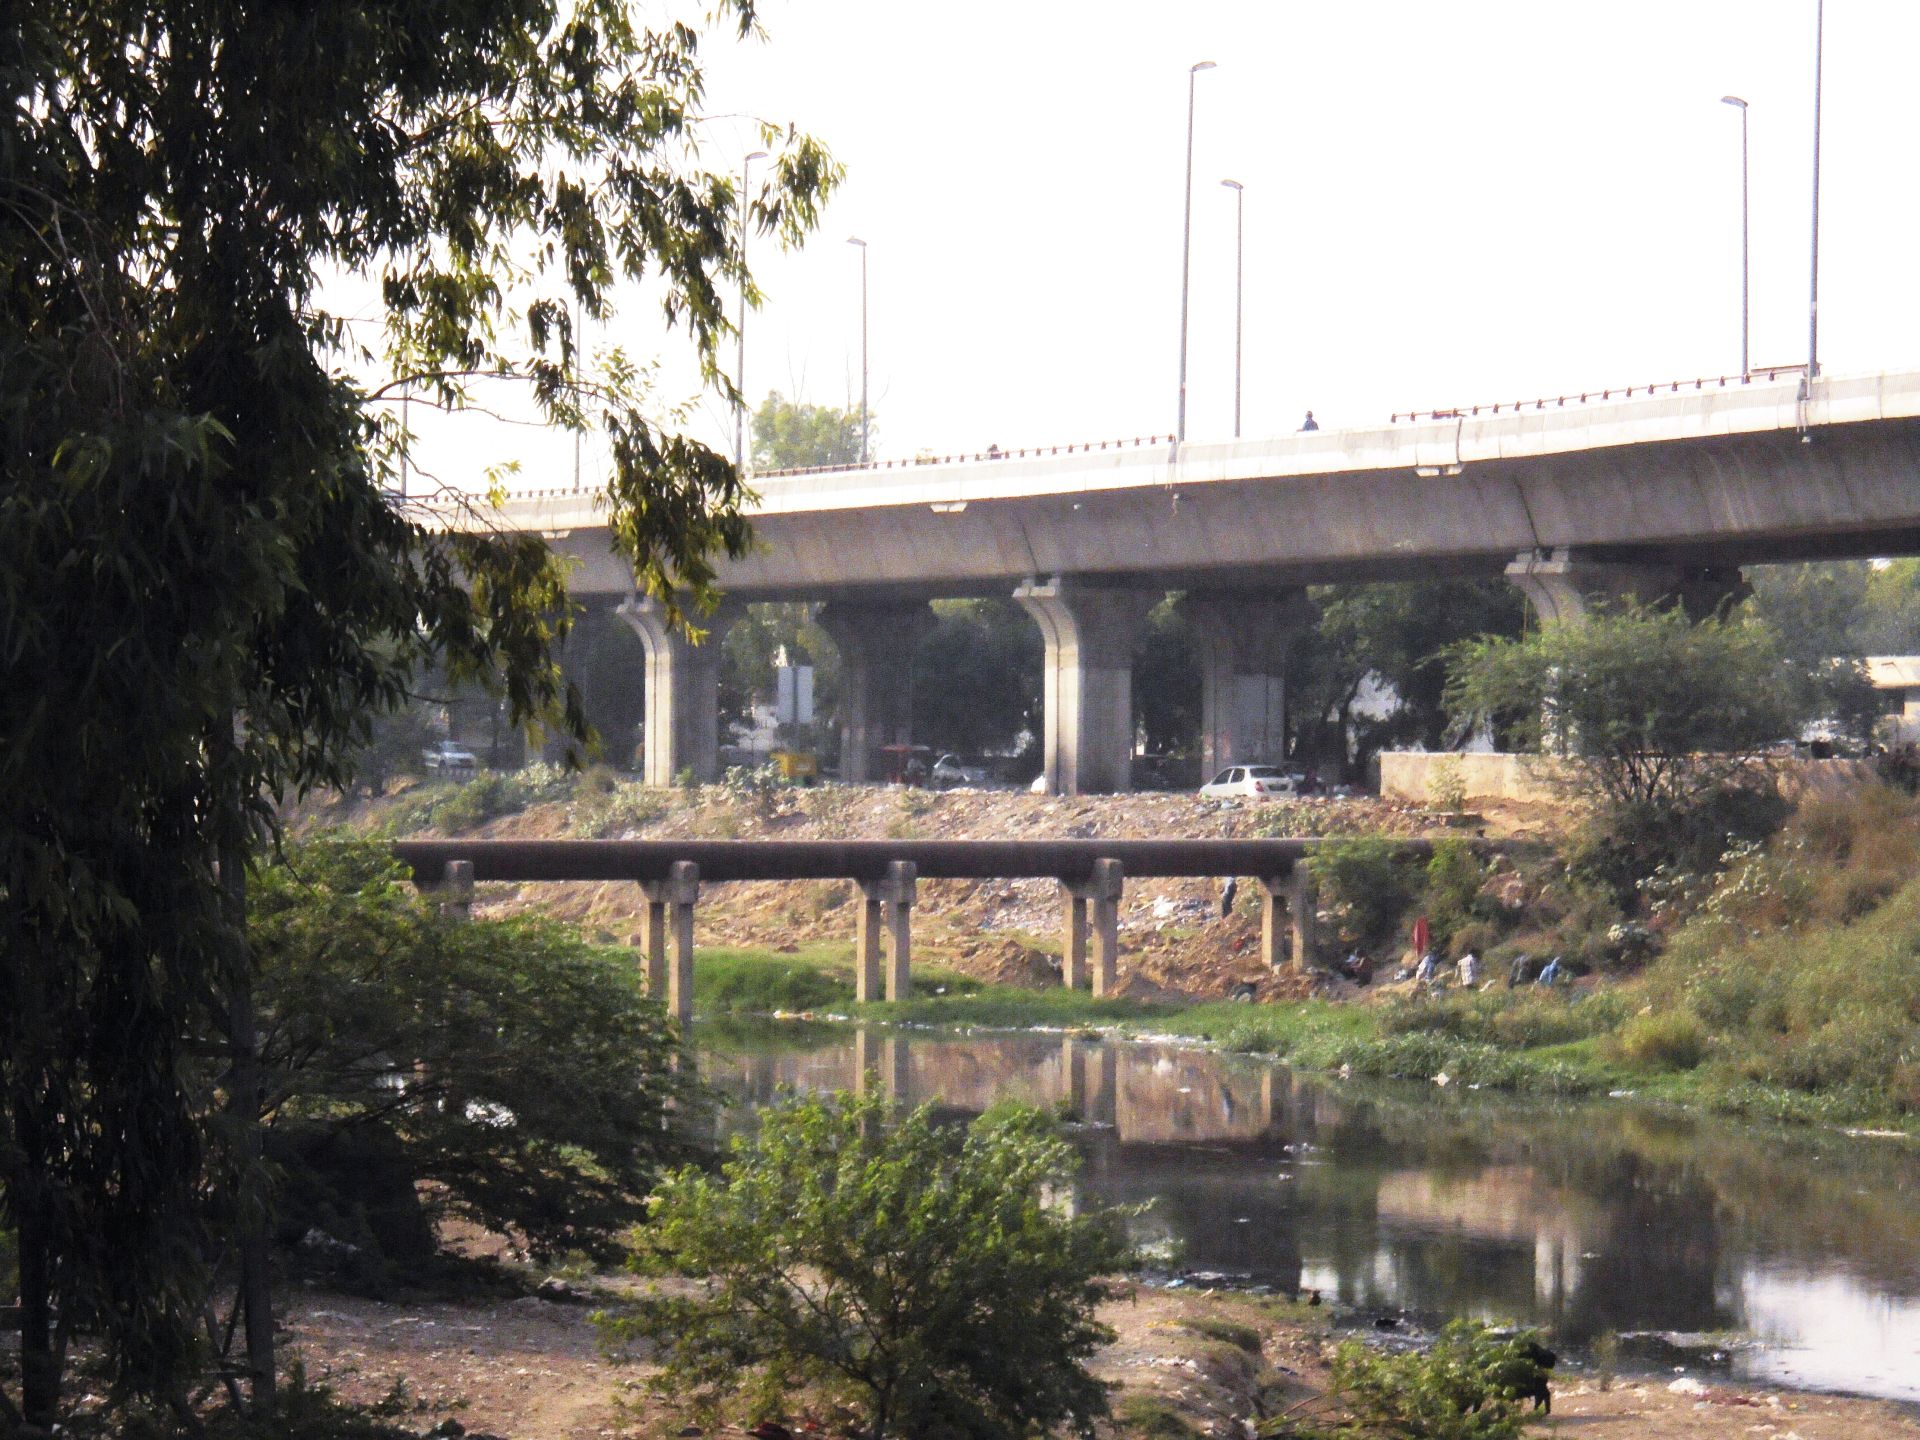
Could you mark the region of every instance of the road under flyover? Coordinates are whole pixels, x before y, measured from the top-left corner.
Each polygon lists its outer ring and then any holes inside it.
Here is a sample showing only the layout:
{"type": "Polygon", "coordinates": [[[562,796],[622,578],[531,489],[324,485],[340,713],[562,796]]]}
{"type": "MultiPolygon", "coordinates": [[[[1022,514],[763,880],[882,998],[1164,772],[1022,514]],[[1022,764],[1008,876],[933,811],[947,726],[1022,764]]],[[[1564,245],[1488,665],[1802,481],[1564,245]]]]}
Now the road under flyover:
{"type": "MultiPolygon", "coordinates": [[[[911,918],[918,879],[1052,878],[1059,884],[1063,923],[1062,980],[1067,986],[1089,986],[1097,997],[1111,993],[1117,974],[1119,909],[1125,879],[1164,877],[1246,877],[1257,883],[1262,911],[1261,957],[1270,968],[1308,968],[1315,960],[1315,897],[1306,860],[1322,842],[1316,838],[1273,839],[708,841],[692,840],[423,840],[395,842],[393,850],[421,887],[439,891],[451,910],[466,912],[475,882],[629,881],[643,887],[649,919],[641,943],[650,993],[665,995],[668,1010],[685,1027],[692,1019],[693,918],[702,882],[844,879],[859,885],[855,945],[857,1001],[905,999],[910,990],[911,918]]],[[[1430,855],[1432,841],[1394,841],[1410,858],[1430,855]]]]}

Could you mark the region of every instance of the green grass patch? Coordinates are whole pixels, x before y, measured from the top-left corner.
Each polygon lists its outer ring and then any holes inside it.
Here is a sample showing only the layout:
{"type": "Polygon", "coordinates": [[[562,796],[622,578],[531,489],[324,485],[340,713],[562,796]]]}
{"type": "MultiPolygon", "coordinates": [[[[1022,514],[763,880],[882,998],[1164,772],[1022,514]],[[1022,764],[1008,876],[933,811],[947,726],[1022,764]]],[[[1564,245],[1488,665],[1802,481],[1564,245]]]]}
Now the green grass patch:
{"type": "Polygon", "coordinates": [[[696,1011],[706,1014],[763,1014],[846,1009],[853,1004],[854,978],[849,945],[821,943],[788,955],[759,949],[699,949],[695,957],[694,995],[696,1011]]]}
{"type": "Polygon", "coordinates": [[[1201,1432],[1182,1416],[1170,1402],[1160,1396],[1136,1393],[1125,1396],[1115,1409],[1116,1427],[1121,1434],[1141,1440],[1198,1440],[1201,1432]]]}
{"type": "Polygon", "coordinates": [[[1213,1317],[1194,1317],[1181,1321],[1182,1328],[1254,1355],[1261,1353],[1262,1341],[1259,1330],[1254,1326],[1240,1322],[1213,1317]]]}

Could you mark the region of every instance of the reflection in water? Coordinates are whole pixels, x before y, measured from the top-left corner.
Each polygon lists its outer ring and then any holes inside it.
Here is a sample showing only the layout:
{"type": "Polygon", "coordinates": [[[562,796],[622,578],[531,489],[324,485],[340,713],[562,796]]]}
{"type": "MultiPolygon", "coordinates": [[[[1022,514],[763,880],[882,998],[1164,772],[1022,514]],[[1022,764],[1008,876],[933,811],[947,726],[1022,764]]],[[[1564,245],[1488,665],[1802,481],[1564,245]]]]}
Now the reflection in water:
{"type": "Polygon", "coordinates": [[[1135,1239],[1174,1246],[1184,1267],[1237,1273],[1282,1291],[1312,1287],[1351,1305],[1542,1324],[1575,1347],[1606,1331],[1746,1332],[1733,1364],[1741,1374],[1920,1400],[1920,1157],[1911,1146],[1710,1122],[1622,1104],[1541,1106],[1469,1093],[1315,1080],[1263,1063],[1172,1048],[1021,1036],[936,1037],[863,1027],[796,1037],[796,1048],[704,1033],[703,1069],[715,1086],[748,1102],[727,1121],[738,1126],[781,1093],[878,1087],[898,1099],[974,1114],[1003,1097],[1063,1108],[1079,1119],[1086,1162],[1074,1204],[1146,1204],[1135,1239]]]}

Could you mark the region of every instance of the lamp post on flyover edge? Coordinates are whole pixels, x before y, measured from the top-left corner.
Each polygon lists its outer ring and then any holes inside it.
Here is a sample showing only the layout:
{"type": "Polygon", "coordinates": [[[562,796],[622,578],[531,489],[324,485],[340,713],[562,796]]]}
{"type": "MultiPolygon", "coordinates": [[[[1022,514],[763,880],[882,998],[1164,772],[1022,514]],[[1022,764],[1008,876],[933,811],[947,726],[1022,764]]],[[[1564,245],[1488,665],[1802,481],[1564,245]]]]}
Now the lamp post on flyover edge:
{"type": "Polygon", "coordinates": [[[1816,25],[1811,229],[1810,270],[1809,340],[1806,381],[1807,397],[1811,399],[1811,381],[1818,376],[1817,346],[1817,314],[1820,154],[1822,58],[1824,22],[1824,0],[1816,0],[1816,25]]]}
{"type": "Polygon", "coordinates": [[[1234,439],[1241,437],[1242,360],[1243,322],[1244,186],[1235,179],[1222,179],[1221,185],[1232,190],[1236,197],[1235,339],[1234,395],[1234,439]]]}
{"type": "Polygon", "coordinates": [[[1748,119],[1748,102],[1737,95],[1722,96],[1722,103],[1739,108],[1742,138],[1741,157],[1742,270],[1741,333],[1741,373],[1743,381],[1750,376],[1749,343],[1750,304],[1749,291],[1750,264],[1749,260],[1748,119]]]}
{"type": "Polygon", "coordinates": [[[867,444],[868,368],[867,335],[867,243],[859,237],[849,237],[848,243],[859,248],[861,256],[861,325],[862,347],[862,383],[860,413],[860,462],[864,467],[868,458],[867,444]]]}
{"type": "Polygon", "coordinates": [[[1191,203],[1195,89],[1198,72],[1216,68],[1216,62],[1202,61],[1190,66],[1189,85],[1189,106],[1187,131],[1179,356],[1179,379],[1176,440],[1184,443],[1186,433],[1188,326],[1188,309],[1191,239],[1191,203]]]}
{"type": "Polygon", "coordinates": [[[740,255],[743,273],[741,283],[737,332],[737,354],[735,382],[742,398],[736,412],[736,473],[744,473],[744,421],[747,403],[744,372],[745,339],[744,332],[747,306],[745,264],[748,229],[748,179],[752,162],[767,158],[766,151],[754,151],[744,157],[742,169],[740,255]]]}

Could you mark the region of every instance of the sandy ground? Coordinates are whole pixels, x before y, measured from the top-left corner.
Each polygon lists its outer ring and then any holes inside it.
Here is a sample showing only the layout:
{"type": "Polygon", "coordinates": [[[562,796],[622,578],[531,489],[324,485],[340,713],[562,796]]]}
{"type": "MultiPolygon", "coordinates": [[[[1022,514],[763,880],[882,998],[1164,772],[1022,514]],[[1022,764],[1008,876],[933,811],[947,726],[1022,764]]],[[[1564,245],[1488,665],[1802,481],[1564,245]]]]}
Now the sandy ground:
{"type": "MultiPolygon", "coordinates": [[[[600,1352],[588,1305],[528,1298],[493,1305],[389,1304],[306,1291],[285,1306],[289,1354],[349,1399],[376,1402],[402,1383],[414,1407],[408,1423],[423,1429],[450,1416],[469,1431],[516,1440],[582,1440],[680,1433],[686,1420],[644,1389],[651,1368],[642,1362],[614,1364],[600,1352]]],[[[1155,1396],[1205,1435],[1243,1437],[1261,1407],[1269,1414],[1322,1389],[1327,1355],[1337,1337],[1322,1328],[1277,1317],[1239,1297],[1131,1286],[1102,1312],[1118,1337],[1095,1361],[1095,1372],[1116,1385],[1114,1412],[1124,1414],[1129,1397],[1155,1396]],[[1261,1333],[1259,1358],[1188,1327],[1212,1318],[1250,1324],[1261,1333]]],[[[1563,1374],[1554,1386],[1554,1414],[1536,1423],[1531,1433],[1617,1440],[1843,1440],[1844,1436],[1920,1440],[1920,1421],[1897,1407],[1873,1401],[1681,1380],[1622,1376],[1605,1392],[1578,1371],[1563,1374]]]]}

